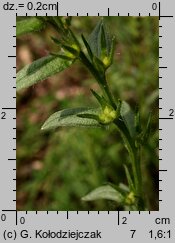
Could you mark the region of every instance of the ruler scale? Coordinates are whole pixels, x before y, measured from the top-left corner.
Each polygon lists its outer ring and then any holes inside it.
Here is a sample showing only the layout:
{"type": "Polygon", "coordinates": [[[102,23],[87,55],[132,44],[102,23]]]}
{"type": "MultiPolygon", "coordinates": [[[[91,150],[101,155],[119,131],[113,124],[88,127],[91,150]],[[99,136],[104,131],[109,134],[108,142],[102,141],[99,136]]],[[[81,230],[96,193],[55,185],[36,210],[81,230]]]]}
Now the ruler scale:
{"type": "Polygon", "coordinates": [[[173,194],[173,186],[175,182],[174,172],[175,168],[173,149],[173,136],[175,131],[174,116],[175,112],[174,83],[173,79],[174,64],[173,55],[175,39],[175,0],[163,1],[150,0],[143,2],[137,0],[129,1],[85,1],[76,0],[71,2],[67,0],[55,2],[51,1],[25,1],[21,4],[20,1],[6,1],[2,0],[0,6],[1,32],[1,43],[0,47],[1,59],[1,73],[0,96],[0,107],[1,115],[0,119],[1,163],[0,177],[1,181],[0,185],[1,195],[0,206],[1,242],[13,240],[20,242],[27,240],[33,242],[42,242],[42,240],[62,242],[73,242],[76,240],[82,242],[87,242],[87,240],[94,242],[107,242],[109,239],[111,243],[119,241],[130,242],[150,241],[165,242],[175,242],[175,216],[174,212],[175,198],[173,194]],[[16,210],[16,83],[16,16],[41,16],[39,15],[53,16],[151,16],[159,16],[159,211],[154,212],[110,211],[19,211],[16,210]]]}

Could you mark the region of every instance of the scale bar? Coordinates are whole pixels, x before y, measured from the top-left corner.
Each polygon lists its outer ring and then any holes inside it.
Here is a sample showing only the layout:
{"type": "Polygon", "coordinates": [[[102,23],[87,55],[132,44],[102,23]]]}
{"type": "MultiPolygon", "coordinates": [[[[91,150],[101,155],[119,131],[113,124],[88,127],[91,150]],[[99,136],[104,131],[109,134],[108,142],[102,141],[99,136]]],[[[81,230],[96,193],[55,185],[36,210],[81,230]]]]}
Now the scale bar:
{"type": "Polygon", "coordinates": [[[117,224],[120,225],[120,211],[118,211],[118,215],[117,220],[118,221],[117,224]]]}
{"type": "Polygon", "coordinates": [[[17,210],[16,209],[12,210],[14,209],[10,210],[12,209],[8,209],[4,210],[1,211],[5,212],[16,212],[17,210]]]}
{"type": "Polygon", "coordinates": [[[59,3],[57,2],[56,11],[57,17],[59,14],[59,3]]]}
{"type": "MultiPolygon", "coordinates": [[[[173,120],[173,117],[160,117],[162,118],[158,118],[161,120],[173,120]]],[[[160,108],[159,107],[159,109],[160,109],[160,108]]]]}
{"type": "Polygon", "coordinates": [[[2,108],[2,110],[16,110],[16,108],[12,107],[14,108],[7,107],[8,108],[3,107],[5,108],[2,108]]]}
{"type": "Polygon", "coordinates": [[[171,18],[172,17],[173,18],[175,16],[169,15],[170,16],[166,15],[167,16],[163,15],[165,16],[160,16],[160,18],[165,17],[171,18]]]}

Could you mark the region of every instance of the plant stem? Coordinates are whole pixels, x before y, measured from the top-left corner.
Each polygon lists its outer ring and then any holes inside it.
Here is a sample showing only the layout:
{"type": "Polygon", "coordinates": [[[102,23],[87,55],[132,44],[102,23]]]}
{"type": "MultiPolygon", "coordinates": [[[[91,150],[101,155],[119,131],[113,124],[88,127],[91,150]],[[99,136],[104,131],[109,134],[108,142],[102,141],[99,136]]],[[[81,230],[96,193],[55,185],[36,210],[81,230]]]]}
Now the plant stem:
{"type": "Polygon", "coordinates": [[[134,142],[131,137],[122,119],[118,119],[114,122],[115,124],[119,130],[126,145],[128,150],[132,165],[132,170],[134,179],[135,191],[137,202],[137,209],[140,211],[144,210],[145,208],[143,196],[142,180],[140,157],[140,147],[136,148],[134,142]]]}
{"type": "MultiPolygon", "coordinates": [[[[121,118],[115,120],[114,122],[115,124],[118,128],[127,147],[131,161],[132,165],[132,169],[134,180],[136,199],[136,206],[139,211],[141,211],[145,209],[144,201],[143,197],[142,180],[141,170],[140,155],[140,146],[136,147],[135,142],[131,137],[127,128],[122,118],[120,117],[121,118]]],[[[97,81],[101,88],[104,94],[114,109],[118,108],[117,107],[107,82],[105,75],[105,73],[101,73],[97,70],[95,68],[86,56],[82,51],[80,51],[79,58],[81,61],[89,70],[93,75],[97,81]]]]}
{"type": "Polygon", "coordinates": [[[137,204],[138,202],[138,208],[141,212],[141,210],[145,210],[145,205],[144,201],[143,188],[142,178],[141,165],[141,147],[139,144],[136,151],[135,165],[137,174],[137,179],[138,183],[137,188],[138,200],[137,204]]]}
{"type": "Polygon", "coordinates": [[[81,61],[89,70],[95,78],[100,86],[104,94],[107,98],[113,108],[116,109],[116,104],[113,97],[108,85],[107,81],[106,80],[105,73],[99,73],[88,59],[85,54],[81,51],[80,50],[79,58],[81,61]]]}
{"type": "Polygon", "coordinates": [[[112,94],[110,90],[107,82],[105,77],[104,76],[105,81],[105,85],[104,83],[103,87],[108,98],[110,102],[110,103],[115,110],[117,107],[112,94]]]}

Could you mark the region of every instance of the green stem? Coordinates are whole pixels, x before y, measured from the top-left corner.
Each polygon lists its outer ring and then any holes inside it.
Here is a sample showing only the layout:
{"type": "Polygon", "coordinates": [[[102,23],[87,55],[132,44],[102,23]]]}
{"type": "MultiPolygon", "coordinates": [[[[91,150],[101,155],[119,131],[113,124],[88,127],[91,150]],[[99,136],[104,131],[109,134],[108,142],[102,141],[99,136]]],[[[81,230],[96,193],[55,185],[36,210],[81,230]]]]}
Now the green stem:
{"type": "Polygon", "coordinates": [[[111,92],[109,88],[108,84],[105,77],[104,76],[105,84],[103,86],[105,92],[107,96],[109,101],[110,101],[110,103],[115,110],[117,107],[111,92]]]}
{"type": "MultiPolygon", "coordinates": [[[[136,148],[135,143],[135,142],[131,137],[127,128],[124,122],[120,116],[120,119],[115,120],[114,122],[118,128],[127,146],[128,151],[131,159],[133,175],[134,179],[135,191],[137,198],[137,209],[140,211],[144,210],[145,208],[143,197],[142,184],[142,180],[140,162],[140,147],[136,148]]],[[[89,70],[93,75],[99,84],[105,96],[106,96],[110,103],[113,107],[115,109],[117,108],[113,97],[106,80],[105,74],[98,72],[93,65],[82,51],[80,51],[79,58],[81,61],[89,70]]]]}
{"type": "Polygon", "coordinates": [[[144,210],[145,208],[143,196],[142,181],[141,171],[140,160],[140,147],[136,148],[133,140],[130,135],[128,130],[125,125],[122,119],[118,119],[114,121],[114,122],[117,127],[118,128],[127,147],[127,149],[129,153],[132,165],[133,176],[134,178],[135,191],[137,198],[137,209],[140,211],[144,210]]]}
{"type": "Polygon", "coordinates": [[[141,210],[145,210],[145,205],[144,201],[143,188],[142,178],[141,165],[141,148],[140,144],[137,148],[135,161],[135,165],[137,173],[138,183],[137,189],[138,199],[138,208],[141,212],[141,210]]]}
{"type": "Polygon", "coordinates": [[[113,97],[108,85],[107,81],[106,80],[105,74],[101,73],[98,72],[93,65],[82,51],[80,51],[79,56],[79,58],[81,61],[89,70],[95,78],[100,86],[104,94],[108,99],[110,103],[113,107],[115,109],[117,108],[113,97]]]}

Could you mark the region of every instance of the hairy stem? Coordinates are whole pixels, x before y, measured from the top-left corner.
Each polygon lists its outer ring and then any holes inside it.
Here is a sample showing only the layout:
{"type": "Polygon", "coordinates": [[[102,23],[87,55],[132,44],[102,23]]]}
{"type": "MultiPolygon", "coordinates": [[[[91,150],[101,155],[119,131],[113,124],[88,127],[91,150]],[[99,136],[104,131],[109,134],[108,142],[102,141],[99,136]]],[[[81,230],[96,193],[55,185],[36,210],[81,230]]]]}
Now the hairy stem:
{"type": "Polygon", "coordinates": [[[107,98],[110,103],[113,107],[115,110],[116,108],[116,104],[113,97],[108,85],[107,81],[106,80],[105,74],[101,73],[100,73],[96,70],[92,64],[88,59],[85,54],[81,51],[80,50],[79,58],[81,61],[89,70],[95,78],[100,86],[104,94],[107,98]]]}
{"type": "MultiPolygon", "coordinates": [[[[139,145],[136,149],[135,142],[131,137],[127,128],[122,118],[121,118],[114,121],[115,124],[118,128],[127,147],[131,161],[132,165],[132,169],[134,180],[136,199],[136,206],[139,211],[141,211],[145,209],[144,201],[143,197],[142,180],[140,161],[140,147],[139,145]]],[[[80,51],[79,58],[82,63],[86,66],[95,78],[100,86],[104,94],[107,98],[110,103],[113,107],[115,110],[117,107],[111,92],[106,79],[105,74],[98,72],[86,56],[82,51],[80,51]]]]}
{"type": "Polygon", "coordinates": [[[142,179],[140,157],[140,147],[136,148],[134,142],[130,136],[130,135],[122,119],[118,119],[114,121],[115,124],[119,130],[126,145],[128,150],[132,165],[132,169],[134,180],[135,190],[137,202],[137,209],[140,211],[144,210],[145,208],[143,196],[142,179]]]}

